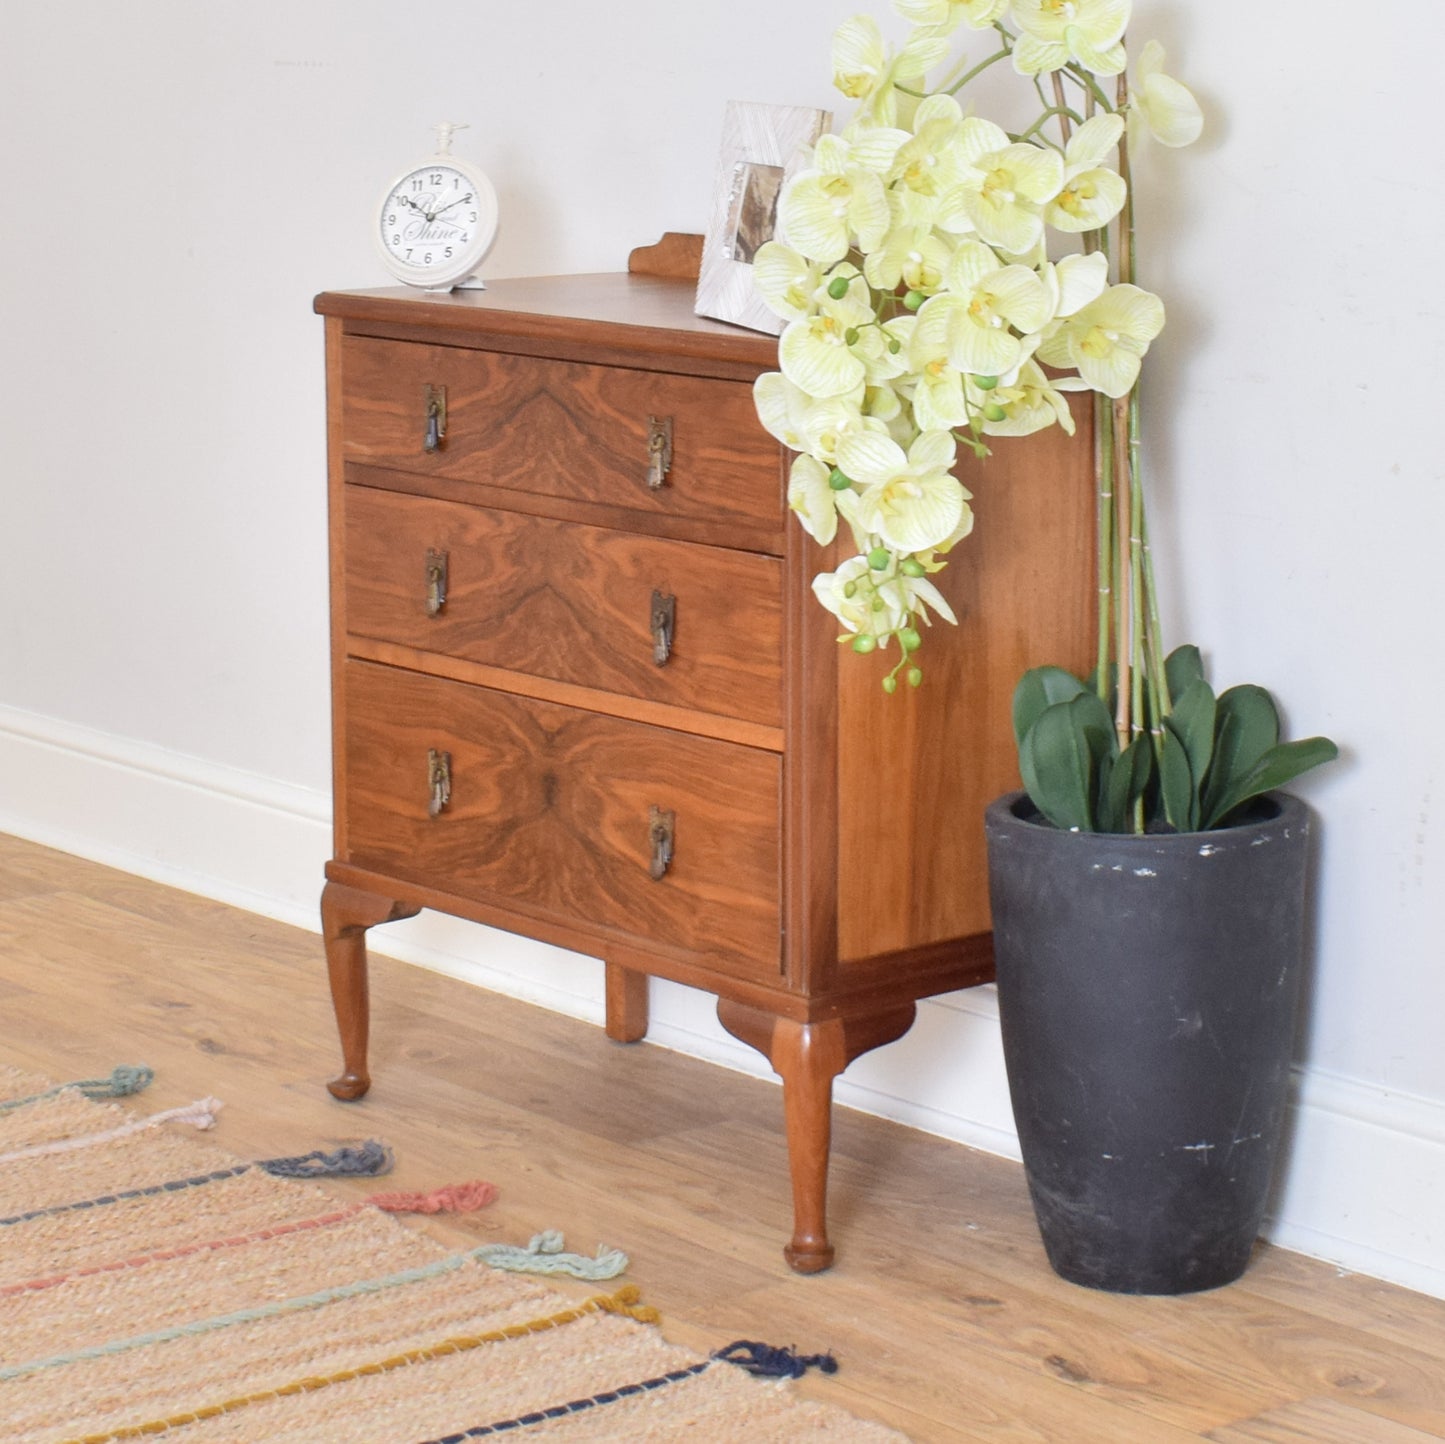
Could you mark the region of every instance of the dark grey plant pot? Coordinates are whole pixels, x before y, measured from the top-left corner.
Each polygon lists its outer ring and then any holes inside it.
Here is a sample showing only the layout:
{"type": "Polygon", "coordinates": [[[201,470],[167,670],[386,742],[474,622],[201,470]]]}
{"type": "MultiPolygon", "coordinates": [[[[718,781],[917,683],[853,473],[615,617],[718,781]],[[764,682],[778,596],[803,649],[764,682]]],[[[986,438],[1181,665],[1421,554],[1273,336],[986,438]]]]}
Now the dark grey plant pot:
{"type": "Polygon", "coordinates": [[[1283,1129],[1303,956],[1309,812],[1301,802],[1280,793],[1261,800],[1251,821],[1221,831],[1137,837],[1065,832],[1044,823],[1023,793],[1015,793],[988,807],[986,825],[1000,1013],[1010,1091],[1031,1198],[1050,1263],[1061,1276],[1078,1284],[1121,1293],[1176,1294],[1217,1287],[1244,1273],[1262,1221],[1283,1129]]]}

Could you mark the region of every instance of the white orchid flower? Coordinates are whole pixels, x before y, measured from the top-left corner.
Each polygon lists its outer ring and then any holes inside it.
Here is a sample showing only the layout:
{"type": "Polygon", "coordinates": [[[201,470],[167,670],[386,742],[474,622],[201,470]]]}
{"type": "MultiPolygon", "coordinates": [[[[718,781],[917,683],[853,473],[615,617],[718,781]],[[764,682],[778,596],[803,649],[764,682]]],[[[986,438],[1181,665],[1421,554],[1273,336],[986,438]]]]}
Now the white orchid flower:
{"type": "Polygon", "coordinates": [[[821,545],[830,545],[837,531],[837,493],[831,486],[829,468],[810,455],[801,455],[794,458],[791,468],[786,502],[805,530],[821,545]]]}
{"type": "Polygon", "coordinates": [[[779,227],[788,244],[807,259],[825,266],[844,258],[854,243],[866,253],[875,249],[889,229],[891,214],[882,177],[876,170],[857,162],[849,142],[838,136],[822,136],[815,150],[813,167],[799,173],[782,193],[778,213],[779,227]]]}
{"type": "Polygon", "coordinates": [[[928,225],[901,223],[891,228],[878,248],[865,258],[864,274],[869,284],[879,291],[891,292],[901,284],[925,295],[934,293],[942,287],[951,252],[949,244],[928,225]]]}
{"type": "Polygon", "coordinates": [[[872,581],[867,557],[855,556],[842,563],[836,572],[817,574],[812,584],[815,595],[824,607],[834,615],[849,632],[886,637],[908,623],[909,616],[901,590],[882,593],[872,581]]]}
{"type": "Polygon", "coordinates": [[[1059,319],[1073,315],[1102,294],[1108,283],[1108,257],[1102,250],[1090,253],[1065,256],[1056,263],[1045,263],[1037,272],[1051,295],[1052,315],[1059,319]]]}
{"type": "Polygon", "coordinates": [[[838,458],[842,472],[865,489],[857,499],[856,521],[890,548],[905,554],[938,546],[956,529],[969,496],[950,472],[956,458],[956,445],[950,432],[938,430],[921,433],[906,453],[895,441],[869,432],[847,436],[839,443],[838,458]]]}
{"type": "Polygon", "coordinates": [[[758,249],[753,262],[753,281],[756,289],[769,309],[785,321],[798,320],[811,313],[816,294],[823,283],[821,267],[779,241],[769,240],[758,249]]]}
{"type": "Polygon", "coordinates": [[[951,363],[947,313],[936,310],[928,314],[925,306],[912,333],[908,354],[909,373],[916,378],[911,398],[916,425],[923,430],[947,430],[968,424],[969,414],[962,373],[951,363]]]}
{"type": "Polygon", "coordinates": [[[1202,134],[1203,114],[1195,98],[1186,86],[1163,73],[1165,51],[1157,41],[1149,40],[1135,60],[1135,74],[1129,107],[1130,141],[1137,144],[1145,130],[1161,143],[1170,147],[1180,147],[1193,143],[1202,134]]]}
{"type": "Polygon", "coordinates": [[[982,428],[984,434],[992,436],[1020,436],[1032,434],[1056,424],[1068,435],[1075,434],[1075,424],[1066,398],[1033,360],[1029,358],[1015,373],[989,392],[971,390],[970,395],[983,419],[982,428]]]}
{"type": "Polygon", "coordinates": [[[845,95],[860,102],[859,113],[864,120],[887,126],[893,125],[897,117],[896,83],[917,84],[928,70],[946,58],[949,42],[944,34],[924,30],[915,32],[896,56],[886,49],[877,22],[867,15],[856,15],[843,22],[834,34],[832,49],[833,84],[845,95]]]}
{"type": "Polygon", "coordinates": [[[1119,75],[1127,61],[1122,41],[1130,18],[1131,0],[1013,0],[1013,18],[1022,33],[1013,51],[1013,63],[1019,74],[1032,75],[1058,70],[1073,61],[1097,76],[1119,75]]]}
{"type": "Polygon", "coordinates": [[[977,241],[966,241],[958,247],[948,269],[947,291],[926,301],[918,314],[919,329],[925,331],[928,345],[943,337],[950,364],[963,373],[999,376],[1019,364],[1024,354],[1022,336],[1041,330],[1053,318],[1053,299],[1048,288],[1035,272],[1018,265],[999,266],[995,252],[977,241]]]}
{"type": "Polygon", "coordinates": [[[911,577],[896,573],[881,579],[873,572],[865,555],[846,560],[836,572],[819,574],[813,580],[813,590],[819,601],[852,633],[873,636],[882,642],[917,618],[927,624],[929,608],[951,623],[956,623],[956,616],[938,589],[925,577],[911,577]]]}
{"type": "Polygon", "coordinates": [[[1075,130],[1065,149],[1063,186],[1045,209],[1045,220],[1060,232],[1075,233],[1100,229],[1115,217],[1123,207],[1127,192],[1126,182],[1118,173],[1104,163],[1124,132],[1124,121],[1118,114],[1106,113],[1093,116],[1075,130]]]}
{"type": "Polygon", "coordinates": [[[876,331],[871,306],[857,293],[868,289],[858,277],[845,295],[837,299],[823,291],[815,312],[787,325],[779,340],[779,365],[784,376],[812,398],[822,399],[846,396],[865,383],[867,375],[864,359],[856,350],[859,341],[876,331]]]}
{"type": "MultiPolygon", "coordinates": [[[[1063,188],[1064,162],[1057,152],[1026,143],[1010,143],[1005,132],[994,123],[971,116],[961,126],[961,144],[970,168],[963,184],[954,195],[966,219],[982,240],[1016,255],[1034,248],[1043,234],[1043,207],[1063,188]]],[[[951,218],[946,210],[938,223],[951,229],[951,218]]]]}
{"type": "Polygon", "coordinates": [[[1008,9],[1009,0],[893,0],[893,8],[901,17],[917,25],[933,27],[943,33],[950,33],[961,23],[973,29],[987,29],[1000,20],[1008,9]]]}
{"type": "Polygon", "coordinates": [[[810,396],[781,374],[774,372],[758,376],[753,389],[755,407],[763,427],[789,450],[808,453],[828,467],[835,466],[837,439],[851,430],[887,430],[882,421],[867,417],[863,414],[864,389],[861,385],[844,396],[821,399],[810,396]]]}
{"type": "Polygon", "coordinates": [[[889,175],[891,191],[902,220],[917,225],[932,226],[938,219],[946,199],[967,180],[970,168],[961,142],[964,117],[957,100],[943,94],[928,97],[919,104],[913,120],[913,134],[897,149],[889,175]]]}
{"type": "MultiPolygon", "coordinates": [[[[1164,326],[1164,305],[1158,297],[1130,283],[1113,286],[1067,319],[1038,347],[1038,358],[1048,365],[1075,368],[1086,387],[1116,399],[1128,394],[1138,377],[1143,355],[1164,326]]],[[[1074,389],[1061,382],[1058,389],[1074,389]]]]}

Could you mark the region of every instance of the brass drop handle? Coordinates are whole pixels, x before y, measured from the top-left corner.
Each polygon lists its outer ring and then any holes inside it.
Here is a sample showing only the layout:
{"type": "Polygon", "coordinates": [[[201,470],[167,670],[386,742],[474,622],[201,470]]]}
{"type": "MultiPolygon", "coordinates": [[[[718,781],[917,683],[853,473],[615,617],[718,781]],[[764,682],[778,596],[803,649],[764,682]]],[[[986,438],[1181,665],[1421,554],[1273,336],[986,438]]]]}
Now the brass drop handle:
{"type": "Polygon", "coordinates": [[[428,816],[435,819],[449,804],[451,795],[451,753],[431,748],[428,753],[428,778],[430,793],[428,816]]]}
{"type": "Polygon", "coordinates": [[[437,452],[444,440],[447,430],[447,404],[445,387],[428,384],[424,388],[425,416],[424,448],[427,453],[437,452]]]}
{"type": "Polygon", "coordinates": [[[649,866],[649,875],[654,881],[663,879],[673,859],[675,835],[675,813],[652,805],[649,810],[649,843],[651,858],[649,866]]]}
{"type": "Polygon", "coordinates": [[[647,483],[649,488],[655,490],[663,487],[672,463],[673,433],[673,417],[662,417],[648,416],[648,452],[647,483]]]}
{"type": "Polygon", "coordinates": [[[672,651],[675,631],[675,596],[654,589],[651,596],[650,627],[653,639],[653,659],[656,665],[663,666],[668,662],[672,651]]]}
{"type": "Polygon", "coordinates": [[[425,605],[426,614],[430,617],[436,617],[446,605],[447,595],[449,558],[446,551],[429,548],[426,554],[425,577],[426,600],[425,605]]]}

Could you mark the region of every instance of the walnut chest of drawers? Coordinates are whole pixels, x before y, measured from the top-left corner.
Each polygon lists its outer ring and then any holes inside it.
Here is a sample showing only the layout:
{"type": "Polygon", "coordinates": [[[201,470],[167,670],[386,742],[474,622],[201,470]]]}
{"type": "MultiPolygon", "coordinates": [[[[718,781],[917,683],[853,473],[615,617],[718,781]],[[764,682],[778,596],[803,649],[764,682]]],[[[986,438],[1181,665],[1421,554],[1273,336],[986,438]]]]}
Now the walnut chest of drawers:
{"type": "Polygon", "coordinates": [[[834,1256],[824,1223],[832,1080],[853,1058],[906,1032],[920,997],[988,981],[992,974],[981,818],[986,802],[1016,783],[1008,717],[1012,684],[1025,665],[1087,654],[1087,624],[1076,605],[1091,569],[1089,448],[1056,434],[1001,446],[995,459],[960,470],[982,520],[941,581],[961,621],[926,635],[923,688],[886,697],[882,661],[839,652],[835,621],[813,600],[811,578],[832,564],[786,513],[787,454],[756,423],[750,384],[776,365],[776,340],[694,317],[691,281],[633,273],[493,282],[484,293],[328,292],[316,299],[327,328],[335,837],[321,911],[345,1068],[330,1090],[354,1099],[367,1090],[366,929],[427,907],[526,934],[603,960],[609,1036],[630,1043],[645,1035],[649,975],[713,992],[723,1026],[766,1056],[782,1079],[795,1212],[787,1259],[800,1272],[825,1268],[834,1256]]]}

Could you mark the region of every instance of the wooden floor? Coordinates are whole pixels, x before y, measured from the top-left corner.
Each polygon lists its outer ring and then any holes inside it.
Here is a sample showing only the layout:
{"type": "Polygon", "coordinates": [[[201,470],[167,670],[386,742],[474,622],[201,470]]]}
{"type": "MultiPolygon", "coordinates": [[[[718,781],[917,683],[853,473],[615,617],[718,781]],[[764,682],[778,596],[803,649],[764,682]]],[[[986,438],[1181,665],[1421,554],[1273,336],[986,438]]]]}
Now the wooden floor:
{"type": "Polygon", "coordinates": [[[1099,1444],[1187,1440],[1387,1444],[1445,1438],[1445,1304],[1277,1250],[1263,1249],[1243,1282],[1184,1299],[1125,1299],[1076,1288],[1054,1278],[1043,1261],[1018,1166],[847,1110],[837,1110],[830,1224],[840,1261],[829,1274],[794,1277],[779,1256],[790,1220],[778,1089],[656,1047],[611,1045],[599,1029],[382,958],[373,959],[373,1093],[359,1105],[334,1103],[321,1087],[338,1061],[317,936],[0,836],[0,1059],[60,1079],[95,1076],[124,1061],[153,1065],[158,1079],[140,1103],[148,1112],[212,1093],[226,1102],[215,1142],[245,1157],[279,1155],[376,1135],[396,1147],[398,1189],[484,1176],[500,1186],[501,1200],[465,1224],[431,1225],[450,1239],[524,1242],[541,1228],[562,1228],[572,1249],[620,1246],[670,1338],[704,1351],[742,1337],[837,1353],[841,1372],[800,1386],[924,1441],[996,1440],[1099,1444]]]}

